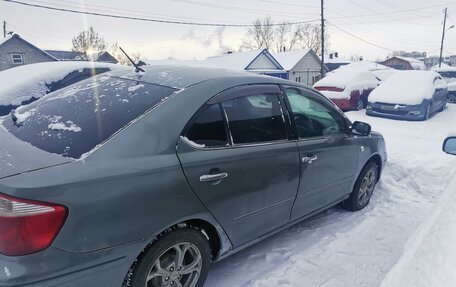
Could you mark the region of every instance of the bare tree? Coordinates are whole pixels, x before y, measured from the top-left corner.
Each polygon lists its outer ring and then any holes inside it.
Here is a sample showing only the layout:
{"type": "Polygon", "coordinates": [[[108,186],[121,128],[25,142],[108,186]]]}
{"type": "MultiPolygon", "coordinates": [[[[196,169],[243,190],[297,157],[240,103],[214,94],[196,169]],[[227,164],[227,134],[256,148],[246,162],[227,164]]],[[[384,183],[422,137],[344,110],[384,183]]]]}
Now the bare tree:
{"type": "Polygon", "coordinates": [[[88,27],[90,28],[81,32],[77,36],[72,39],[72,46],[73,44],[72,50],[74,51],[86,53],[93,51],[103,51],[108,47],[103,37],[99,35],[99,33],[94,30],[93,27],[88,27]]]}
{"type": "Polygon", "coordinates": [[[274,42],[274,30],[272,25],[273,23],[272,19],[269,16],[262,19],[257,19],[253,22],[253,26],[249,27],[247,31],[242,46],[241,44],[240,50],[264,49],[264,48],[269,49],[273,46],[274,42]]]}
{"type": "MultiPolygon", "coordinates": [[[[119,64],[125,65],[129,65],[131,66],[132,64],[119,48],[119,46],[117,42],[113,44],[112,44],[109,50],[110,54],[119,61],[119,64]]],[[[131,52],[126,51],[134,62],[137,63],[142,59],[142,53],[138,51],[134,51],[130,53],[131,52]]]]}
{"type": "MultiPolygon", "coordinates": [[[[280,52],[284,50],[291,50],[297,47],[313,49],[317,54],[321,53],[321,29],[319,24],[299,24],[301,25],[291,24],[286,22],[273,26],[274,23],[270,17],[255,20],[252,27],[249,27],[246,33],[240,50],[250,50],[254,49],[265,48],[280,52]]],[[[325,47],[329,48],[329,42],[328,35],[325,33],[325,47]]]]}

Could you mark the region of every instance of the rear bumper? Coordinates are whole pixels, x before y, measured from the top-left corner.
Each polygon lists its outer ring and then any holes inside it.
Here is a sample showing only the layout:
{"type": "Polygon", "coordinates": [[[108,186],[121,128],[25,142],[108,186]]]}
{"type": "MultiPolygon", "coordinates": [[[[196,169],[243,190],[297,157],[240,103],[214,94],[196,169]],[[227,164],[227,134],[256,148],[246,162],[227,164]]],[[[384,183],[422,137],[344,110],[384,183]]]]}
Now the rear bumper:
{"type": "Polygon", "coordinates": [[[51,247],[41,252],[24,256],[12,257],[0,255],[0,287],[101,287],[120,287],[131,265],[144,246],[145,242],[141,241],[98,251],[80,254],[73,253],[51,247]]]}

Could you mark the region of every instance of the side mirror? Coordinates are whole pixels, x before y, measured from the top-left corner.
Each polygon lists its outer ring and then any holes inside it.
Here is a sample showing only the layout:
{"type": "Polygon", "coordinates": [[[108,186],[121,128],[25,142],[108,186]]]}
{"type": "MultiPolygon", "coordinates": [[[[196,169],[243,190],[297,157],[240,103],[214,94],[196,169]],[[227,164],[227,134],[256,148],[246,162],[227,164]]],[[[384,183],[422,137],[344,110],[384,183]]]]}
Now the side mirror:
{"type": "Polygon", "coordinates": [[[456,136],[452,137],[450,137],[446,138],[443,144],[443,151],[447,153],[452,155],[456,155],[456,136]]]}
{"type": "Polygon", "coordinates": [[[356,135],[367,136],[369,136],[371,132],[371,127],[369,124],[362,122],[356,121],[352,124],[351,131],[352,133],[356,135]]]}

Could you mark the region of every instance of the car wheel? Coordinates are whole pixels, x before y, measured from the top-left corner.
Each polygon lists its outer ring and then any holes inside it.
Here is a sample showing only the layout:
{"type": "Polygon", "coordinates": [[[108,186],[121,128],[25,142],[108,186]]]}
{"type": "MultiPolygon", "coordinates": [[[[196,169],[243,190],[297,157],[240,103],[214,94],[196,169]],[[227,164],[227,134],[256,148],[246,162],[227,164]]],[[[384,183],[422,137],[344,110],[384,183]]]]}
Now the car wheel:
{"type": "Polygon", "coordinates": [[[358,99],[356,107],[356,110],[362,110],[364,108],[364,104],[362,100],[363,99],[358,99]]]}
{"type": "Polygon", "coordinates": [[[175,286],[189,287],[200,286],[204,284],[209,270],[211,259],[211,253],[208,240],[200,230],[190,226],[176,229],[167,232],[150,245],[138,258],[125,279],[123,286],[136,287],[175,286]]]}
{"type": "Polygon", "coordinates": [[[368,205],[371,197],[376,185],[378,177],[378,165],[374,162],[369,162],[362,170],[358,178],[355,183],[354,188],[348,199],[343,202],[343,206],[347,209],[351,211],[357,211],[362,209],[368,205]]]}
{"type": "Polygon", "coordinates": [[[452,104],[456,104],[456,95],[450,94],[449,93],[447,100],[447,102],[452,104]]]}

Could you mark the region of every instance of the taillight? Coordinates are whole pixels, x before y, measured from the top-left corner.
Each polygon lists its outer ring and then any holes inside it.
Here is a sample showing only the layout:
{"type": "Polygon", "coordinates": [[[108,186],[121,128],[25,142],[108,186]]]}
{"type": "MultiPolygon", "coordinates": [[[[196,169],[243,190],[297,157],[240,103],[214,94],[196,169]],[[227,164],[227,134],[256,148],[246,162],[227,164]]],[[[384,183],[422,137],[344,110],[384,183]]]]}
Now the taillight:
{"type": "Polygon", "coordinates": [[[24,255],[37,252],[49,247],[59,231],[65,220],[67,214],[67,210],[64,206],[21,199],[0,194],[0,253],[10,256],[15,256],[24,255]]]}

